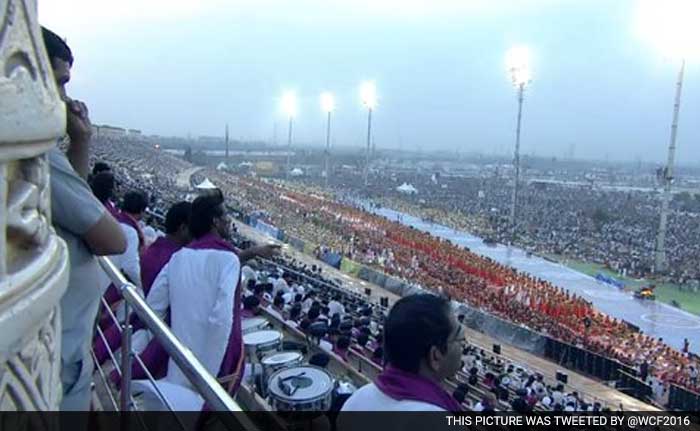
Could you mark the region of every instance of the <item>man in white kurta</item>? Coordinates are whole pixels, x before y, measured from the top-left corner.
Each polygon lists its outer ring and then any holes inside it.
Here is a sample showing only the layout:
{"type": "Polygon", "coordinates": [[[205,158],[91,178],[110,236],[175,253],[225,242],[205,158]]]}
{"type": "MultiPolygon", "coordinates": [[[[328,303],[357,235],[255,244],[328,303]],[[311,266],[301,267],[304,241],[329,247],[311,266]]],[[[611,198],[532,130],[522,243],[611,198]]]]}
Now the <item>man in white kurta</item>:
{"type": "MultiPolygon", "coordinates": [[[[230,236],[231,222],[223,206],[223,197],[220,192],[210,195],[199,196],[192,204],[189,231],[195,239],[173,255],[157,276],[147,296],[147,302],[162,319],[169,309],[170,325],[175,336],[190,349],[210,374],[229,380],[225,387],[233,394],[237,389],[243,374],[243,352],[241,326],[241,266],[238,254],[226,239],[230,236]]],[[[176,410],[196,410],[202,407],[202,400],[192,391],[193,387],[185,375],[171,358],[168,363],[167,373],[163,381],[168,387],[182,387],[190,390],[175,391],[175,400],[170,400],[176,410]]],[[[257,254],[270,257],[276,247],[254,247],[240,253],[240,258],[244,259],[257,254]]],[[[135,336],[135,342],[143,335],[140,330],[135,336]]]]}
{"type": "MultiPolygon", "coordinates": [[[[170,261],[160,272],[149,293],[147,303],[163,318],[169,306],[171,311],[171,329],[183,344],[189,347],[210,373],[216,376],[222,363],[232,326],[234,297],[239,286],[240,264],[238,257],[233,252],[216,249],[194,249],[185,247],[172,256],[170,261]]],[[[189,387],[190,383],[171,358],[168,366],[167,381],[189,387]]]]}

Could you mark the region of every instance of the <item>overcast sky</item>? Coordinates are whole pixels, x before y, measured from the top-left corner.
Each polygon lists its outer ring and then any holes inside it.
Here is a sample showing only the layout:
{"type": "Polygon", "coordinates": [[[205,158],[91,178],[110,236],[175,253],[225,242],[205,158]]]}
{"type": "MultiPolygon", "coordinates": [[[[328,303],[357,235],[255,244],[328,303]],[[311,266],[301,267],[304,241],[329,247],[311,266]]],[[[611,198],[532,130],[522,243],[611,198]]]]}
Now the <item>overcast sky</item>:
{"type": "MultiPolygon", "coordinates": [[[[325,140],[325,118],[318,105],[319,92],[327,90],[336,94],[337,108],[333,118],[333,143],[362,147],[366,132],[366,113],[359,102],[359,83],[367,78],[376,81],[379,103],[373,116],[373,131],[378,148],[439,149],[506,153],[513,147],[517,107],[516,94],[505,70],[505,51],[516,43],[531,47],[533,81],[526,93],[523,114],[522,147],[525,154],[564,156],[573,150],[576,157],[660,161],[666,158],[678,64],[637,32],[637,1],[627,0],[348,0],[227,1],[223,0],[74,0],[67,2],[44,0],[39,2],[40,22],[67,38],[76,58],[69,94],[88,102],[93,122],[142,129],[145,133],[167,135],[222,135],[228,121],[233,137],[272,140],[275,122],[280,145],[286,141],[287,124],[278,107],[282,91],[293,88],[301,99],[294,131],[294,140],[319,143],[325,140]]],[[[686,69],[678,136],[678,161],[696,164],[700,159],[700,63],[693,57],[686,69]]]]}

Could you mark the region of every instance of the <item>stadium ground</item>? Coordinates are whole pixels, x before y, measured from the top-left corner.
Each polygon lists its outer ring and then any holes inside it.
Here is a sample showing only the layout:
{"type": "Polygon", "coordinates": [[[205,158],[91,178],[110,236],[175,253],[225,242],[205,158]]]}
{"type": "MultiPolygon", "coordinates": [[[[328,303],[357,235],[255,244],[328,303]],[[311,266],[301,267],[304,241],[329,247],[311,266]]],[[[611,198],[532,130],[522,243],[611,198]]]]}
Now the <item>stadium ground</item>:
{"type": "MultiPolygon", "coordinates": [[[[656,286],[655,292],[658,300],[665,303],[670,304],[675,300],[680,304],[682,309],[696,315],[700,315],[700,293],[687,290],[681,290],[678,285],[671,283],[656,283],[652,281],[656,286]]],[[[562,256],[548,256],[573,269],[588,275],[595,277],[596,274],[601,273],[611,276],[623,282],[626,290],[635,290],[640,287],[650,284],[649,280],[641,280],[627,277],[623,277],[617,273],[608,269],[601,265],[569,260],[562,256]]]]}

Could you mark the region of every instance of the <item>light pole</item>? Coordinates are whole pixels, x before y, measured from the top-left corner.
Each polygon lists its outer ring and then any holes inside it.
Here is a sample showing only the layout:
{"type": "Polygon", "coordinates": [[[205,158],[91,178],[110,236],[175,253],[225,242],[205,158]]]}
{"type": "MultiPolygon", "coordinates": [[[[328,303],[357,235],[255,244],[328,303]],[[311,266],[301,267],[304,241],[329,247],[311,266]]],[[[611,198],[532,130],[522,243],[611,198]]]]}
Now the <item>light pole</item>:
{"type": "Polygon", "coordinates": [[[668,148],[667,162],[661,179],[663,186],[658,228],[654,253],[654,272],[661,273],[667,271],[668,265],[665,245],[671,197],[671,191],[674,180],[674,167],[677,133],[682,90],[686,62],[692,57],[697,57],[700,52],[700,28],[697,24],[697,18],[700,14],[700,3],[696,1],[680,0],[666,0],[662,2],[647,0],[640,2],[637,12],[637,29],[641,36],[663,53],[664,57],[680,64],[676,84],[670,138],[668,148]]]}
{"type": "Polygon", "coordinates": [[[669,206],[671,198],[671,189],[673,181],[673,175],[679,112],[680,106],[685,65],[685,59],[682,59],[680,68],[677,79],[670,138],[668,152],[667,164],[663,174],[663,182],[664,188],[662,197],[659,227],[657,237],[655,255],[655,272],[664,272],[666,269],[667,257],[666,259],[665,240],[667,228],[669,206]]]}
{"type": "Polygon", "coordinates": [[[330,139],[331,119],[331,115],[335,107],[334,96],[329,92],[325,92],[320,95],[321,110],[327,114],[326,135],[325,163],[325,187],[328,188],[330,172],[330,139]]]}
{"type": "Polygon", "coordinates": [[[526,47],[521,46],[517,46],[508,51],[506,58],[508,70],[510,74],[511,79],[517,90],[518,110],[516,132],[516,137],[513,162],[514,168],[514,181],[510,212],[511,244],[515,241],[516,233],[516,215],[520,176],[520,136],[521,130],[522,108],[525,87],[530,81],[529,52],[526,47]]]}
{"type": "Polygon", "coordinates": [[[281,102],[282,111],[288,116],[289,123],[288,124],[288,134],[287,151],[286,166],[285,179],[289,179],[290,169],[290,162],[292,142],[293,120],[297,112],[297,105],[296,94],[291,91],[284,92],[281,102]]]}
{"type": "Polygon", "coordinates": [[[368,186],[368,182],[370,159],[371,132],[372,116],[373,108],[375,108],[377,100],[375,82],[368,81],[363,83],[362,84],[360,90],[361,99],[364,106],[367,107],[368,113],[367,130],[366,153],[366,157],[364,169],[364,184],[366,188],[368,186]]]}

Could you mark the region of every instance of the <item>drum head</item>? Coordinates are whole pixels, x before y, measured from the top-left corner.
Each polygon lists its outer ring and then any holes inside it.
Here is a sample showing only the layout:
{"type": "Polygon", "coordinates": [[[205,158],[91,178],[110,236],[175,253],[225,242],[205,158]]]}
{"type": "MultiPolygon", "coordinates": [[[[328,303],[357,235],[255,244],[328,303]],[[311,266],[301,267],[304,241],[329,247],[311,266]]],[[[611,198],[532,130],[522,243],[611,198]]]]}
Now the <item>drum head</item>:
{"type": "Polygon", "coordinates": [[[280,400],[302,402],[308,400],[313,400],[322,397],[330,392],[333,388],[333,381],[329,373],[320,368],[311,366],[304,366],[300,367],[286,368],[278,371],[271,376],[268,383],[268,388],[272,396],[280,400]]]}
{"type": "Polygon", "coordinates": [[[261,326],[268,323],[269,322],[265,319],[261,317],[253,317],[251,318],[243,319],[241,323],[241,327],[243,331],[253,328],[261,326]]]}
{"type": "Polygon", "coordinates": [[[289,351],[291,352],[285,352],[273,354],[266,357],[261,360],[262,364],[267,365],[273,366],[287,363],[299,360],[302,358],[302,354],[298,352],[289,351]]]}
{"type": "Polygon", "coordinates": [[[243,335],[243,341],[246,346],[255,346],[267,343],[272,342],[281,338],[281,332],[274,330],[262,330],[248,333],[243,335]]]}

